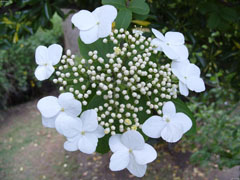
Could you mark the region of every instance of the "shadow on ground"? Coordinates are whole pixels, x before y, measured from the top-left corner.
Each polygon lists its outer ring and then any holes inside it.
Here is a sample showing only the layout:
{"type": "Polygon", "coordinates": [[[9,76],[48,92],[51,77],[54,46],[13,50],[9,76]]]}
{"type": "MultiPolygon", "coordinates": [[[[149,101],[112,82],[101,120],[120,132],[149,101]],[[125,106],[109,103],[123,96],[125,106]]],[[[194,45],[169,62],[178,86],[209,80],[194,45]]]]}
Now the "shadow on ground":
{"type": "MultiPolygon", "coordinates": [[[[0,117],[0,179],[3,180],[38,180],[43,179],[56,180],[79,179],[88,180],[115,180],[138,179],[129,174],[127,170],[119,172],[111,172],[108,167],[109,161],[111,154],[99,155],[100,154],[86,155],[80,152],[68,152],[64,150],[62,146],[65,138],[58,134],[54,129],[44,128],[41,123],[41,118],[39,113],[36,108],[37,101],[33,101],[28,103],[17,106],[5,112],[1,112],[0,117]]],[[[177,180],[209,180],[230,180],[239,177],[239,166],[229,170],[220,171],[218,170],[200,168],[190,165],[188,161],[189,157],[189,153],[183,152],[169,152],[165,146],[162,145],[158,147],[158,159],[149,165],[146,175],[141,179],[150,180],[172,180],[170,179],[177,180]]]]}

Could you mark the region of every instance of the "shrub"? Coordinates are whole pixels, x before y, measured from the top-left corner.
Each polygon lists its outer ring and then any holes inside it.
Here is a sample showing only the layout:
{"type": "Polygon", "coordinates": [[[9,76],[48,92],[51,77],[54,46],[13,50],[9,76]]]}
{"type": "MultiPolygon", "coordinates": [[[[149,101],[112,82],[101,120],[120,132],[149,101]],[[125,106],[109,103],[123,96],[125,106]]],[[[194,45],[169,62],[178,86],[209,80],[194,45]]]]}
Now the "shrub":
{"type": "Polygon", "coordinates": [[[62,36],[61,23],[61,19],[59,16],[55,15],[52,20],[54,27],[52,30],[43,31],[42,29],[39,29],[36,34],[27,39],[22,39],[20,40],[9,48],[5,50],[0,51],[0,107],[5,108],[9,105],[24,100],[29,99],[31,95],[37,94],[36,90],[37,90],[36,86],[41,88],[41,83],[35,81],[34,75],[33,75],[36,64],[35,63],[34,55],[36,47],[41,44],[44,45],[49,45],[53,43],[59,42],[59,38],[62,36]]]}

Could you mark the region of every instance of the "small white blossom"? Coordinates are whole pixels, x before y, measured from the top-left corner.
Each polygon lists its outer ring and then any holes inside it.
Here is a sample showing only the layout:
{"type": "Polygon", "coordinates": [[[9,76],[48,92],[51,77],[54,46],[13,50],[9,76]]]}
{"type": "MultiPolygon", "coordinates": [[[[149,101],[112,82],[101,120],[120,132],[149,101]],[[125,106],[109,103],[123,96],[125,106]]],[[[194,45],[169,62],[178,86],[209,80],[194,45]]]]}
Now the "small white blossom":
{"type": "Polygon", "coordinates": [[[66,136],[67,140],[64,144],[64,149],[68,151],[74,151],[79,150],[84,153],[91,154],[95,152],[97,147],[98,139],[104,136],[104,130],[102,126],[98,125],[97,114],[98,113],[94,110],[86,110],[81,114],[80,118],[78,117],[74,117],[66,115],[67,114],[60,116],[61,117],[56,120],[56,129],[61,131],[59,133],[64,134],[62,135],[66,136]]]}
{"type": "Polygon", "coordinates": [[[188,89],[189,89],[198,93],[204,91],[205,91],[205,86],[204,82],[202,78],[200,78],[200,69],[194,64],[189,63],[188,61],[183,61],[185,62],[172,62],[172,71],[175,76],[179,79],[179,89],[181,94],[185,96],[188,96],[189,92],[188,89]]]}
{"type": "Polygon", "coordinates": [[[68,116],[76,117],[80,114],[82,109],[81,102],[75,99],[72,93],[62,93],[58,98],[53,96],[48,96],[43,98],[38,101],[37,107],[40,112],[42,116],[42,122],[45,127],[54,128],[55,128],[55,123],[56,119],[65,114],[70,115],[68,116]]]}
{"type": "Polygon", "coordinates": [[[61,58],[63,49],[60,45],[56,44],[53,44],[48,47],[48,48],[44,46],[38,46],[35,53],[35,59],[38,66],[35,71],[35,77],[40,81],[46,80],[47,79],[52,75],[55,70],[53,66],[54,65],[58,64],[61,58]]]}
{"type": "Polygon", "coordinates": [[[110,148],[113,153],[113,155],[111,156],[109,168],[113,171],[118,171],[122,170],[126,168],[134,175],[138,177],[142,177],[145,173],[147,168],[147,164],[155,160],[157,156],[157,154],[154,148],[148,144],[145,143],[144,140],[143,136],[138,132],[134,130],[131,130],[126,132],[121,135],[117,134],[113,136],[109,139],[109,144],[110,148]]]}
{"type": "Polygon", "coordinates": [[[80,30],[80,37],[82,41],[86,44],[90,44],[96,41],[100,38],[103,38],[109,36],[111,32],[112,28],[112,24],[115,19],[117,15],[117,11],[115,7],[110,5],[105,5],[95,9],[92,13],[86,10],[82,10],[75,14],[73,16],[71,20],[74,25],[80,30]]]}
{"type": "Polygon", "coordinates": [[[160,32],[155,29],[152,29],[152,31],[156,37],[156,38],[151,41],[152,46],[156,46],[156,50],[161,51],[163,51],[166,56],[171,59],[177,61],[183,61],[187,59],[189,54],[188,51],[187,47],[184,44],[184,37],[182,33],[176,32],[167,32],[165,35],[165,36],[160,32]]]}
{"type": "Polygon", "coordinates": [[[161,137],[166,141],[172,143],[179,141],[185,132],[186,133],[192,126],[192,122],[190,118],[186,115],[185,114],[180,112],[176,114],[176,109],[174,104],[170,101],[165,103],[162,109],[163,117],[155,115],[146,120],[142,126],[142,129],[144,133],[148,136],[152,138],[157,138],[161,137]]]}

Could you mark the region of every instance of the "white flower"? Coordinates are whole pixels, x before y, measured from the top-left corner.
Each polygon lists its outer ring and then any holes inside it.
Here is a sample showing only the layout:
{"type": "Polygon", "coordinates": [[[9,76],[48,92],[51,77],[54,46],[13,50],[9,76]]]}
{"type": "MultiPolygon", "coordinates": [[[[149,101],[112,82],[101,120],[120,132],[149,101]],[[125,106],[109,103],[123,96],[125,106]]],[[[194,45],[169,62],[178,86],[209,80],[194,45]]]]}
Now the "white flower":
{"type": "Polygon", "coordinates": [[[80,151],[84,153],[91,154],[95,152],[97,147],[98,139],[104,136],[104,130],[102,126],[98,125],[97,116],[97,114],[95,110],[86,110],[88,111],[84,111],[80,117],[72,117],[65,114],[56,119],[56,129],[61,131],[58,133],[60,133],[67,137],[67,141],[64,144],[65,151],[66,150],[71,151],[75,151],[79,149],[80,151]]]}
{"type": "Polygon", "coordinates": [[[200,92],[205,91],[205,86],[204,82],[202,78],[200,78],[200,69],[194,64],[188,63],[190,62],[184,61],[186,62],[172,62],[172,64],[171,66],[173,74],[179,79],[179,89],[181,94],[185,96],[188,96],[189,92],[188,89],[192,90],[190,91],[200,92]]]}
{"type": "Polygon", "coordinates": [[[82,109],[81,102],[75,99],[72,93],[62,93],[58,98],[53,96],[48,96],[43,98],[38,101],[37,107],[40,112],[42,115],[42,122],[45,127],[54,128],[55,128],[55,123],[56,119],[60,117],[62,115],[66,114],[70,116],[76,117],[80,114],[82,109]]]}
{"type": "Polygon", "coordinates": [[[186,115],[185,114],[180,112],[176,113],[175,105],[171,102],[170,101],[165,103],[162,110],[163,113],[163,117],[157,116],[153,116],[146,120],[142,126],[142,129],[144,133],[148,136],[152,138],[157,138],[161,137],[166,141],[172,143],[179,141],[185,132],[186,133],[192,126],[192,122],[190,118],[186,115]]]}
{"type": "Polygon", "coordinates": [[[35,76],[38,80],[42,81],[47,79],[51,76],[54,71],[54,69],[53,65],[57,65],[60,60],[62,55],[63,48],[60,45],[56,44],[54,44],[48,47],[48,48],[44,46],[38,46],[35,53],[35,59],[38,66],[35,71],[35,76]]]}
{"type": "Polygon", "coordinates": [[[156,50],[161,51],[163,51],[166,56],[171,59],[177,61],[183,61],[187,59],[189,54],[188,51],[187,47],[184,44],[185,41],[184,38],[183,34],[178,32],[167,32],[165,35],[165,36],[160,32],[153,28],[152,27],[152,31],[156,37],[156,38],[152,40],[151,44],[155,46],[156,46],[156,50]]]}
{"type": "Polygon", "coordinates": [[[109,36],[111,32],[112,28],[112,24],[115,19],[117,15],[117,11],[115,7],[110,5],[105,5],[95,9],[92,13],[86,10],[82,10],[75,14],[73,16],[71,20],[74,25],[80,30],[80,37],[82,41],[86,44],[90,44],[94,42],[100,38],[103,38],[109,36]]]}
{"type": "Polygon", "coordinates": [[[126,132],[121,135],[117,134],[113,136],[109,139],[109,144],[110,148],[113,153],[110,160],[110,164],[109,166],[112,171],[118,171],[122,170],[126,168],[134,175],[138,177],[142,177],[145,173],[147,168],[147,163],[149,163],[155,160],[157,156],[157,154],[154,148],[148,144],[144,143],[144,139],[140,133],[136,131],[132,130],[126,132]]]}

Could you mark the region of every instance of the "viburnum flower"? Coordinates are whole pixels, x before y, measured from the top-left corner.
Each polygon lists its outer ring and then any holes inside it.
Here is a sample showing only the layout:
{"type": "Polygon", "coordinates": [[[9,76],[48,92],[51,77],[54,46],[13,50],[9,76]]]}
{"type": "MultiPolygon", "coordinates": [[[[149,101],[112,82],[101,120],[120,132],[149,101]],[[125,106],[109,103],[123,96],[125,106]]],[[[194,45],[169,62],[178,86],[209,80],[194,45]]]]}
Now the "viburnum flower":
{"type": "Polygon", "coordinates": [[[61,58],[63,49],[60,45],[56,44],[52,44],[54,45],[50,45],[48,48],[44,46],[38,46],[35,53],[35,59],[38,66],[35,71],[35,77],[40,81],[46,80],[47,79],[51,76],[54,71],[54,65],[58,64],[61,58]]]}
{"type": "Polygon", "coordinates": [[[190,118],[186,115],[185,114],[180,112],[176,113],[176,109],[174,103],[170,101],[165,103],[162,109],[163,113],[163,117],[155,115],[146,120],[142,126],[142,129],[144,133],[148,136],[152,138],[157,138],[161,137],[166,141],[172,143],[179,141],[185,132],[186,133],[192,126],[192,122],[190,118]]]}
{"type": "Polygon", "coordinates": [[[112,171],[118,171],[122,170],[126,168],[134,175],[138,177],[142,177],[145,173],[147,168],[147,164],[155,160],[157,156],[157,154],[154,148],[148,144],[145,143],[144,140],[143,136],[137,131],[133,130],[129,130],[121,135],[117,134],[113,136],[109,139],[109,144],[110,148],[113,153],[110,160],[110,164],[109,166],[112,171]]]}
{"type": "Polygon", "coordinates": [[[184,38],[183,34],[178,32],[167,32],[165,35],[165,36],[160,32],[153,28],[152,27],[152,31],[156,38],[152,40],[151,44],[155,46],[157,51],[163,51],[166,56],[170,59],[176,61],[185,61],[188,57],[189,53],[187,48],[184,44],[185,41],[184,38]]]}
{"type": "Polygon", "coordinates": [[[96,150],[97,145],[98,141],[98,138],[102,138],[105,134],[104,135],[104,130],[102,126],[98,125],[97,116],[97,114],[95,110],[86,110],[81,114],[80,118],[78,117],[74,117],[66,115],[66,114],[59,117],[56,121],[56,129],[60,131],[63,135],[67,137],[67,141],[64,144],[65,151],[66,150],[71,151],[75,151],[79,149],[80,151],[84,153],[91,154],[95,152],[96,150]]]}
{"type": "Polygon", "coordinates": [[[48,96],[43,98],[38,101],[37,107],[39,110],[42,116],[42,122],[45,127],[54,128],[55,128],[55,123],[56,119],[63,115],[67,114],[68,115],[73,117],[77,117],[81,112],[82,108],[81,102],[75,99],[72,93],[67,93],[69,92],[65,93],[62,93],[58,98],[53,96],[48,96]]]}
{"type": "Polygon", "coordinates": [[[188,96],[189,92],[188,88],[189,89],[198,93],[204,91],[205,91],[205,86],[204,82],[202,78],[200,78],[200,70],[195,64],[191,64],[191,63],[186,61],[184,62],[172,62],[172,64],[171,66],[173,74],[179,79],[179,90],[182,95],[187,96],[188,96]]]}
{"type": "Polygon", "coordinates": [[[112,28],[112,24],[115,19],[117,15],[117,11],[115,7],[110,5],[105,5],[95,9],[92,13],[86,10],[82,10],[75,14],[73,16],[71,20],[74,25],[80,30],[80,37],[82,41],[86,44],[90,44],[101,38],[108,37],[111,32],[112,28]]]}

